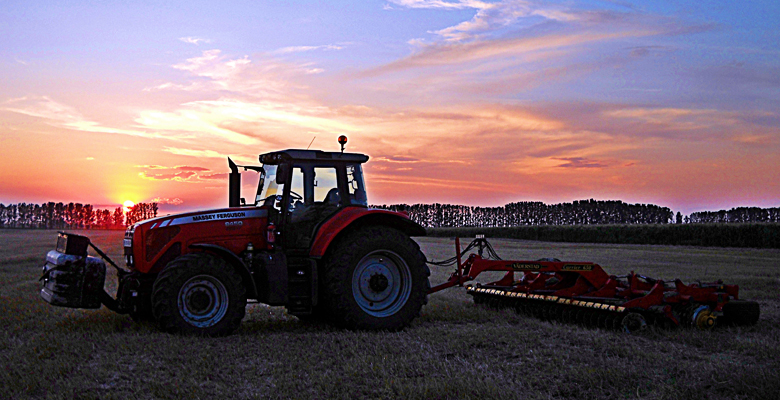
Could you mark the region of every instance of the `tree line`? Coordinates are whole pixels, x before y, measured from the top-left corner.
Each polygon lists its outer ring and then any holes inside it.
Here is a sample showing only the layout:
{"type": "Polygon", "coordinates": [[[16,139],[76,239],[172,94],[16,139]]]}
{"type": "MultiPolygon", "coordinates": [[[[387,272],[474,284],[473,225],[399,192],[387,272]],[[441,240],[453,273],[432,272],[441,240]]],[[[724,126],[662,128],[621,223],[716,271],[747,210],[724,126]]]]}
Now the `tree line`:
{"type": "Polygon", "coordinates": [[[758,222],[780,222],[780,207],[769,208],[749,207],[739,207],[728,210],[696,212],[687,217],[689,222],[694,223],[735,223],[758,222]]]}
{"type": "Polygon", "coordinates": [[[112,211],[108,209],[95,209],[91,204],[52,202],[42,204],[26,203],[20,203],[5,205],[0,202],[0,228],[27,228],[50,229],[122,229],[136,222],[146,219],[156,217],[158,212],[158,203],[138,203],[125,212],[122,206],[116,208],[112,211]]]}
{"type": "MultiPolygon", "coordinates": [[[[739,207],[728,210],[695,212],[685,217],[679,211],[675,215],[669,208],[651,204],[630,204],[617,200],[598,200],[590,199],[574,201],[570,203],[546,204],[542,202],[514,202],[498,207],[481,207],[446,204],[417,204],[373,205],[373,207],[408,213],[411,219],[425,227],[441,228],[454,227],[502,227],[525,226],[568,225],[702,223],[735,223],[780,222],[780,208],[739,207]]],[[[0,202],[0,228],[87,229],[120,229],[142,220],[156,217],[159,211],[157,203],[138,203],[126,212],[120,207],[113,209],[95,209],[91,204],[47,202],[42,204],[22,203],[5,205],[0,202]]]]}
{"type": "Polygon", "coordinates": [[[411,219],[425,227],[434,228],[457,227],[497,227],[563,225],[650,224],[726,222],[776,222],[780,221],[778,208],[763,209],[755,207],[747,208],[736,208],[728,211],[706,212],[697,212],[685,217],[679,212],[675,215],[669,208],[651,204],[630,204],[617,200],[598,200],[591,199],[574,201],[570,203],[547,204],[540,202],[513,202],[500,207],[479,207],[445,204],[404,204],[373,206],[379,208],[408,213],[411,219]]]}

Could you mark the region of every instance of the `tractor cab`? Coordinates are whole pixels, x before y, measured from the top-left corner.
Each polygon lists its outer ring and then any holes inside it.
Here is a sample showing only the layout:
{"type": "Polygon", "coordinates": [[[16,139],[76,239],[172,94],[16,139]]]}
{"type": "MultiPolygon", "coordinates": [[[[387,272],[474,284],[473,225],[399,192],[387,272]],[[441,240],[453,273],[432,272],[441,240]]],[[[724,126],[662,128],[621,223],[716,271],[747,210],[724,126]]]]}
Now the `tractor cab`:
{"type": "Polygon", "coordinates": [[[367,195],[361,167],[370,157],[362,154],[290,149],[264,154],[259,157],[262,167],[238,166],[229,160],[231,170],[230,203],[232,207],[246,202],[239,197],[240,180],[237,169],[241,167],[258,171],[260,175],[255,200],[251,206],[267,208],[269,212],[269,221],[275,225],[276,243],[289,250],[296,249],[309,249],[318,227],[325,221],[346,207],[367,207],[367,195]]]}

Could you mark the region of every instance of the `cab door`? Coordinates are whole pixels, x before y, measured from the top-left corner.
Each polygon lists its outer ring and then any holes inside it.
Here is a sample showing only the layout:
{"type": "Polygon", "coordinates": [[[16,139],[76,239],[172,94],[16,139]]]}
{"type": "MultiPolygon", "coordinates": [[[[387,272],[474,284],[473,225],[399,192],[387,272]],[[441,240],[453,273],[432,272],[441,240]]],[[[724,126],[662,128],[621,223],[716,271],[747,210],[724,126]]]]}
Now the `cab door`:
{"type": "Polygon", "coordinates": [[[343,166],[333,165],[319,165],[315,163],[299,162],[293,164],[289,183],[289,192],[287,196],[287,207],[285,207],[283,242],[286,249],[308,249],[316,232],[316,228],[324,221],[339,211],[342,205],[341,196],[345,173],[343,166]]]}

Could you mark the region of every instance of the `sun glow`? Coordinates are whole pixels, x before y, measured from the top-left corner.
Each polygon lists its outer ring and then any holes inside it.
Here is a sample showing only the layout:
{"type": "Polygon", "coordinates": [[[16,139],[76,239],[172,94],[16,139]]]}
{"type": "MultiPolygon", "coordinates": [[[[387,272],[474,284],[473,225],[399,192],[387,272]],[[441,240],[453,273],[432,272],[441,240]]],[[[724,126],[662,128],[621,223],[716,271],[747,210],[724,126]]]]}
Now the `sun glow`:
{"type": "Polygon", "coordinates": [[[135,204],[134,202],[130,200],[126,200],[123,204],[123,210],[124,212],[128,212],[135,204]]]}

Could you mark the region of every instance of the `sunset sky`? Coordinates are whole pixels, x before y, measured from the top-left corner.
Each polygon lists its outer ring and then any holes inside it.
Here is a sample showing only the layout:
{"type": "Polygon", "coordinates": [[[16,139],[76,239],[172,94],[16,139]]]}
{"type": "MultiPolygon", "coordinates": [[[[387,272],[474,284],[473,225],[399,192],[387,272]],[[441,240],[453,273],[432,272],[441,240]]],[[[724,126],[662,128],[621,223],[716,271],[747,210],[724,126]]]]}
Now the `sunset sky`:
{"type": "Polygon", "coordinates": [[[257,154],[285,148],[311,148],[338,151],[337,136],[349,136],[347,150],[372,156],[366,167],[370,204],[443,203],[495,206],[515,201],[565,202],[593,198],[657,204],[685,213],[743,206],[778,207],[780,198],[780,1],[478,1],[460,0],[318,1],[2,1],[0,18],[0,203],[62,201],[116,207],[126,201],[160,203],[164,213],[227,205],[227,155],[240,163],[257,164],[257,154]]]}

